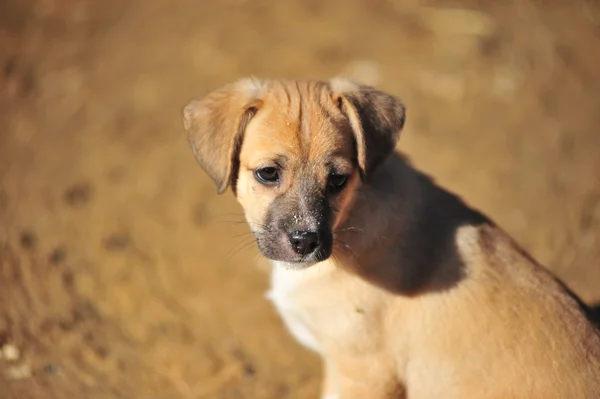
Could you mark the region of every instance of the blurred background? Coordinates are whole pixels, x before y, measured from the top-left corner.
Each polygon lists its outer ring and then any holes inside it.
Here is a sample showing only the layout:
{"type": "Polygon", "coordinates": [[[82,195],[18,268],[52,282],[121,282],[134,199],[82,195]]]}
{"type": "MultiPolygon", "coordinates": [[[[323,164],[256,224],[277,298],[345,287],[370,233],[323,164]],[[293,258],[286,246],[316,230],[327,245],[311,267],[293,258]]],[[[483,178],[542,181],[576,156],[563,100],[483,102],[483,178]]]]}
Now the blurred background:
{"type": "Polygon", "coordinates": [[[198,167],[184,137],[180,109],[189,100],[242,76],[306,78],[327,78],[339,74],[349,75],[401,97],[408,106],[408,122],[399,146],[418,167],[492,217],[541,262],[551,269],[588,303],[600,302],[600,4],[596,1],[371,0],[289,1],[261,0],[181,1],[153,0],[0,0],[0,399],[57,398],[273,398],[317,398],[321,363],[289,337],[264,295],[268,281],[267,267],[248,237],[241,211],[230,192],[218,197],[214,185],[198,167]]]}

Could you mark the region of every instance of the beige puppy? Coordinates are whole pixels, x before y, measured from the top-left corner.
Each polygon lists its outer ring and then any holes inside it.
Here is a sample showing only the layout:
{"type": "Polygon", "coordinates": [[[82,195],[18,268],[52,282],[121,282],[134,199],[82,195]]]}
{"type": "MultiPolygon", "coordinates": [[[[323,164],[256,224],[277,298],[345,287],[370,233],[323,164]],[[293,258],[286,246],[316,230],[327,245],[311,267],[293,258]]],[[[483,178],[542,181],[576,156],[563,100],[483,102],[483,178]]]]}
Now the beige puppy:
{"type": "Polygon", "coordinates": [[[600,334],[586,318],[578,300],[546,270],[525,253],[499,227],[411,167],[394,149],[405,120],[405,109],[399,100],[375,89],[339,77],[326,82],[242,79],[185,106],[184,124],[197,160],[223,193],[230,185],[242,207],[262,253],[273,261],[272,289],[269,295],[292,334],[307,347],[321,354],[324,361],[323,399],[391,398],[428,399],[491,398],[600,399],[600,334]]]}

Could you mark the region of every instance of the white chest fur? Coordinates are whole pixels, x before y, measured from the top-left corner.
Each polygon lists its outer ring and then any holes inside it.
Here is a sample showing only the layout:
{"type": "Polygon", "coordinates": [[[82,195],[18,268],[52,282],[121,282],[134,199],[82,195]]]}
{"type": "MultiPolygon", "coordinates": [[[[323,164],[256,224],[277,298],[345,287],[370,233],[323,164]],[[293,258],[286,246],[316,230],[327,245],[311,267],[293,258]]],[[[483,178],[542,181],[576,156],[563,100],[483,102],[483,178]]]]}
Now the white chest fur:
{"type": "Polygon", "coordinates": [[[271,290],[267,292],[266,297],[271,300],[280,314],[287,328],[294,337],[297,340],[303,345],[317,353],[321,353],[321,347],[317,338],[311,326],[310,314],[310,310],[305,308],[303,298],[309,294],[311,280],[318,277],[310,268],[303,270],[295,270],[286,268],[286,265],[274,261],[271,273],[271,290]]]}
{"type": "Polygon", "coordinates": [[[274,304],[289,331],[301,344],[322,355],[324,345],[343,345],[345,349],[360,348],[365,350],[376,336],[370,331],[379,314],[377,295],[372,293],[372,288],[357,278],[339,270],[333,262],[326,261],[301,270],[287,269],[286,265],[273,262],[271,281],[271,289],[266,295],[274,304]]]}

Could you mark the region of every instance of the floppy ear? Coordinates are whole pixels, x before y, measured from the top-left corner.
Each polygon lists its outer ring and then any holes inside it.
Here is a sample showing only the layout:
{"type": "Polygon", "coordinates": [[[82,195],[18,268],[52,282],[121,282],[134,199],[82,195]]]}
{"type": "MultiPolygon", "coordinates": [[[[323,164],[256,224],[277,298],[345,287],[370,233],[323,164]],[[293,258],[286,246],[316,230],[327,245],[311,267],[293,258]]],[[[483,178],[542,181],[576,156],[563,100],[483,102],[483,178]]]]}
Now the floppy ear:
{"type": "Polygon", "coordinates": [[[373,172],[376,168],[394,149],[405,122],[405,107],[399,99],[378,90],[370,86],[364,85],[348,79],[338,77],[330,80],[330,84],[334,94],[334,99],[342,111],[348,118],[356,140],[358,164],[363,178],[373,172]]]}
{"type": "Polygon", "coordinates": [[[262,85],[260,81],[248,78],[225,86],[211,93],[199,100],[192,100],[183,108],[183,121],[189,142],[200,165],[213,180],[217,186],[218,194],[223,193],[230,184],[234,192],[239,168],[239,155],[246,127],[261,105],[259,97],[262,85]]]}

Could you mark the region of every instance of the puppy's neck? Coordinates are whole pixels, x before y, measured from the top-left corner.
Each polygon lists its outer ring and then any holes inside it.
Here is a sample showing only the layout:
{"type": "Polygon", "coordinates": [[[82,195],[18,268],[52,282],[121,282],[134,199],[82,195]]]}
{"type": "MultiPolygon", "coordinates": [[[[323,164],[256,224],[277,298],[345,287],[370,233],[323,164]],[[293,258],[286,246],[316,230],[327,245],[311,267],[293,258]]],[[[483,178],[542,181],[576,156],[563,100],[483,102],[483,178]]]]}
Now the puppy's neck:
{"type": "Polygon", "coordinates": [[[458,197],[439,187],[428,177],[417,171],[399,154],[394,153],[359,190],[345,220],[335,232],[337,245],[335,256],[340,267],[389,291],[405,295],[416,295],[423,292],[449,289],[460,281],[465,271],[456,247],[456,235],[459,228],[466,225],[477,225],[489,222],[482,215],[465,205],[458,197]]]}

